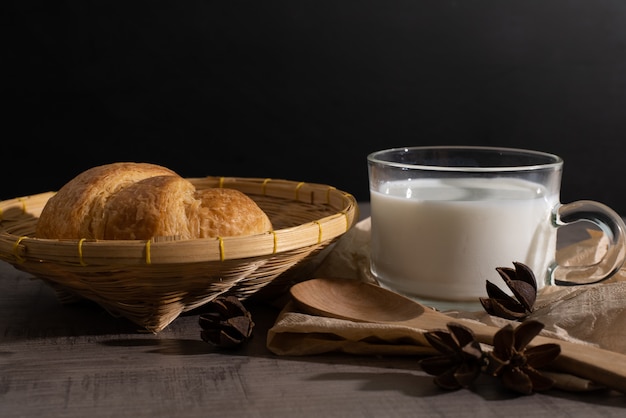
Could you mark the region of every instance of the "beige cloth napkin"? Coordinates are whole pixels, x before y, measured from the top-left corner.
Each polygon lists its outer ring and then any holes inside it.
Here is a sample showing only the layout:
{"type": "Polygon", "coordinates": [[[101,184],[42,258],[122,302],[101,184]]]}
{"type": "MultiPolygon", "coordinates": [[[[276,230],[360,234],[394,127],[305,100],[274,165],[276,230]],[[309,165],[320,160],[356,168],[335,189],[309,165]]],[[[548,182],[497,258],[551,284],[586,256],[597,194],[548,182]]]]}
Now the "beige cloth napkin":
{"type": "MultiPolygon", "coordinates": [[[[433,353],[432,349],[425,344],[420,332],[409,328],[397,326],[355,322],[310,315],[297,311],[293,303],[288,302],[268,332],[267,349],[278,355],[308,355],[335,352],[365,355],[419,355],[433,353]]],[[[568,287],[549,286],[539,290],[534,312],[529,316],[543,323],[545,327],[542,333],[555,338],[598,346],[609,350],[626,353],[626,270],[622,269],[613,278],[600,284],[568,287]]],[[[340,239],[316,272],[315,277],[332,277],[375,282],[369,271],[369,247],[370,217],[360,222],[340,239]]],[[[556,257],[562,264],[580,264],[599,259],[606,247],[606,241],[602,233],[590,229],[589,238],[559,250],[556,257]]],[[[490,325],[503,326],[509,321],[489,315],[483,311],[446,311],[451,317],[472,319],[490,325]]],[[[557,387],[569,390],[589,390],[597,388],[593,383],[567,375],[557,375],[557,387]]]]}

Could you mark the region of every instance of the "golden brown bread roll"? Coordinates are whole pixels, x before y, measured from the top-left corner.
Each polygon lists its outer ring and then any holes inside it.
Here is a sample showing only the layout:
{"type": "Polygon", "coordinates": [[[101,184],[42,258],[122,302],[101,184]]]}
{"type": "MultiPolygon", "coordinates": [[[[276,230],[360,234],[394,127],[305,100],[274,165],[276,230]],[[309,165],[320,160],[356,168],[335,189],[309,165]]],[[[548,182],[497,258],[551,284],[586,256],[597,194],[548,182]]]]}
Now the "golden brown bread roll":
{"type": "Polygon", "coordinates": [[[156,236],[174,236],[184,239],[248,235],[270,231],[272,227],[270,220],[252,199],[238,190],[219,188],[198,190],[187,180],[177,176],[158,176],[139,181],[121,190],[109,199],[105,206],[104,239],[149,239],[156,236]]]}
{"type": "Polygon", "coordinates": [[[82,172],[67,183],[52,197],[48,201],[42,211],[36,227],[36,237],[61,239],[68,238],[102,238],[103,232],[104,205],[110,196],[127,186],[145,178],[161,175],[178,175],[170,169],[161,166],[145,163],[119,162],[95,167],[82,172]]]}
{"type": "Polygon", "coordinates": [[[191,233],[187,220],[186,207],[194,204],[194,198],[195,188],[189,181],[177,176],[157,176],[141,180],[117,192],[109,198],[104,207],[103,232],[103,239],[149,239],[155,236],[179,236],[183,238],[196,237],[191,233]]]}
{"type": "Polygon", "coordinates": [[[266,232],[272,229],[271,221],[262,209],[249,197],[238,190],[221,188],[196,190],[192,183],[167,168],[147,163],[113,163],[92,168],[80,174],[65,185],[47,202],[38,220],[35,236],[41,238],[68,239],[148,239],[159,236],[174,236],[180,239],[186,239],[246,235],[266,232]]]}
{"type": "Polygon", "coordinates": [[[201,202],[199,206],[194,205],[188,216],[192,225],[198,222],[199,237],[228,236],[238,236],[270,231],[272,227],[271,221],[255,202],[243,193],[234,189],[218,188],[200,190],[196,194],[197,199],[201,202]]]}

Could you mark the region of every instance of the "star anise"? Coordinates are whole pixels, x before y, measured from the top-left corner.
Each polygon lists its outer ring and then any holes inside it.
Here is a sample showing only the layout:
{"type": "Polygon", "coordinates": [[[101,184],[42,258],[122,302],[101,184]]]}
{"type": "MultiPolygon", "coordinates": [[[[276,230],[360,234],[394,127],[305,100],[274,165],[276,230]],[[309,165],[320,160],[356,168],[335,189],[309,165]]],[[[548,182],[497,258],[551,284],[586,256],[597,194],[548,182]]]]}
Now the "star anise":
{"type": "Polygon", "coordinates": [[[241,345],[251,337],[254,326],[250,312],[244,306],[237,297],[231,296],[220,297],[220,296],[207,303],[205,306],[209,311],[204,313],[199,316],[199,323],[202,329],[201,334],[201,338],[206,342],[222,348],[233,348],[241,345]]]}
{"type": "Polygon", "coordinates": [[[429,331],[424,334],[430,345],[442,354],[420,359],[420,365],[425,372],[436,376],[434,382],[442,388],[451,390],[469,387],[474,380],[480,375],[482,369],[485,365],[485,358],[480,345],[474,338],[474,334],[469,328],[457,323],[447,323],[448,331],[442,330],[429,331]]]}
{"type": "Polygon", "coordinates": [[[538,369],[546,366],[560,354],[560,346],[555,343],[550,343],[527,347],[531,340],[543,329],[544,325],[536,320],[526,320],[516,327],[508,324],[502,328],[494,335],[493,350],[487,354],[488,362],[486,373],[500,377],[505,387],[526,395],[530,394],[536,391],[542,391],[550,389],[554,384],[554,380],[540,373],[538,369]]]}
{"type": "Polygon", "coordinates": [[[506,267],[495,268],[507,286],[511,291],[514,297],[511,296],[499,288],[488,280],[486,282],[486,287],[488,298],[479,298],[482,305],[487,313],[496,316],[512,320],[521,320],[527,317],[533,310],[533,306],[535,302],[537,294],[537,283],[533,272],[529,267],[522,263],[518,262],[513,262],[515,269],[506,267]]]}

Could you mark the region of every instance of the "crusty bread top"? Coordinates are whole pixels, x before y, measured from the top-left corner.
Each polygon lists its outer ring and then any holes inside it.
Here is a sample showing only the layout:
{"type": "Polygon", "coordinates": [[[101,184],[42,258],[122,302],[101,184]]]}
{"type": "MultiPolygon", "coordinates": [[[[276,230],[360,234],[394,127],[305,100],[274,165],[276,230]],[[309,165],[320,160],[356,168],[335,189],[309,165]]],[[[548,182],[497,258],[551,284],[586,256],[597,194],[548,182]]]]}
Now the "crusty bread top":
{"type": "Polygon", "coordinates": [[[55,195],[50,198],[44,207],[38,221],[36,229],[36,237],[61,239],[70,238],[102,238],[103,230],[104,206],[109,197],[129,185],[146,178],[161,175],[177,175],[174,171],[162,166],[146,163],[124,162],[118,162],[94,167],[84,171],[65,184],[55,195]]]}
{"type": "Polygon", "coordinates": [[[189,181],[177,176],[157,176],[141,180],[119,191],[110,197],[104,206],[104,222],[103,239],[149,239],[155,236],[179,236],[183,238],[191,238],[192,234],[189,228],[185,208],[193,204],[195,188],[189,181]]]}
{"type": "Polygon", "coordinates": [[[271,221],[262,209],[248,196],[238,190],[221,188],[196,190],[192,183],[167,168],[147,163],[114,163],[103,166],[95,167],[80,174],[65,185],[48,201],[39,218],[35,236],[41,238],[68,239],[149,239],[160,236],[173,236],[179,239],[187,239],[247,235],[266,232],[272,229],[271,221]]]}
{"type": "Polygon", "coordinates": [[[221,188],[211,188],[197,191],[196,197],[200,203],[189,207],[188,217],[195,232],[197,227],[199,237],[230,236],[239,236],[271,231],[272,225],[269,218],[253,200],[242,192],[235,189],[221,188]]]}
{"type": "Polygon", "coordinates": [[[121,190],[109,199],[105,207],[105,216],[104,239],[149,239],[156,236],[174,236],[180,239],[185,239],[249,235],[269,231],[273,228],[268,217],[252,199],[238,190],[221,188],[207,189],[197,191],[191,182],[180,177],[170,176],[158,176],[142,180],[121,190]]]}

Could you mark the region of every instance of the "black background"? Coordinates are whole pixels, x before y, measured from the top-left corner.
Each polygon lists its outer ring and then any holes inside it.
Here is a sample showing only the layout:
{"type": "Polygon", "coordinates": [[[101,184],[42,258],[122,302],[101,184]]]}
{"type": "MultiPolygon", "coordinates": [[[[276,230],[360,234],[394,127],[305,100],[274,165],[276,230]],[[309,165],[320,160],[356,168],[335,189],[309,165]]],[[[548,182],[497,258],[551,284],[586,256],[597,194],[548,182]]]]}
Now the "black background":
{"type": "Polygon", "coordinates": [[[92,166],[115,161],[146,161],[165,165],[188,177],[211,175],[278,178],[330,184],[368,200],[366,155],[371,151],[394,146],[472,144],[530,148],[560,154],[565,161],[561,201],[595,198],[626,214],[626,196],[623,191],[626,120],[626,2],[602,0],[346,1],[212,1],[22,1],[3,1],[4,40],[2,97],[5,103],[0,171],[0,199],[4,199],[57,189],[76,174],[92,166]]]}

